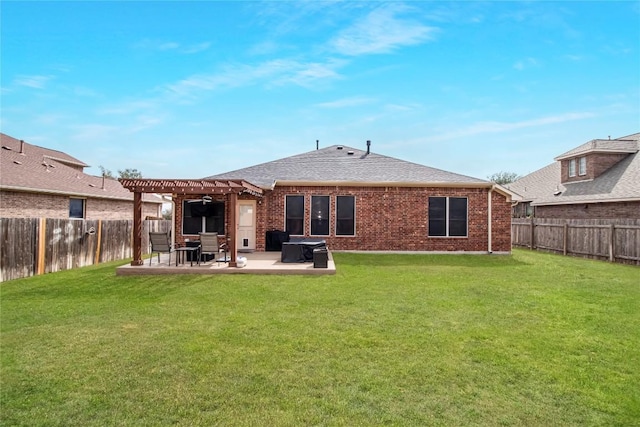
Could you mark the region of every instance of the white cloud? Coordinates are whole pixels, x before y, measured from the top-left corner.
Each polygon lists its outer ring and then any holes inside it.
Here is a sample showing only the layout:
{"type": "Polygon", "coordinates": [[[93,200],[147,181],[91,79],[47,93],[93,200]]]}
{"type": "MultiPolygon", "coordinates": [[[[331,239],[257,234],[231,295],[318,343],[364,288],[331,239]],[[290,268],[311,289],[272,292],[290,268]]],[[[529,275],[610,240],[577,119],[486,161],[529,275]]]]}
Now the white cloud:
{"type": "Polygon", "coordinates": [[[362,105],[369,104],[375,101],[373,98],[361,97],[351,97],[347,98],[344,98],[333,101],[315,104],[316,107],[325,108],[329,108],[333,109],[338,108],[344,108],[358,106],[362,105]]]}
{"type": "Polygon", "coordinates": [[[204,51],[210,48],[211,44],[210,42],[203,42],[194,44],[186,45],[173,41],[163,42],[146,39],[134,45],[135,48],[156,51],[173,51],[182,54],[192,54],[204,51]]]}
{"type": "Polygon", "coordinates": [[[530,57],[519,61],[514,64],[513,68],[519,71],[533,67],[535,67],[539,65],[538,61],[535,59],[530,57]]]}
{"type": "Polygon", "coordinates": [[[200,43],[192,45],[186,46],[182,49],[182,53],[188,54],[192,54],[201,52],[207,50],[211,46],[211,42],[202,42],[204,43],[200,43]]]}
{"type": "Polygon", "coordinates": [[[118,127],[99,124],[87,124],[83,125],[78,125],[73,128],[75,132],[71,136],[72,139],[86,143],[90,143],[97,140],[102,140],[108,137],[112,136],[112,134],[118,130],[118,127]]]}
{"type": "Polygon", "coordinates": [[[18,85],[38,89],[43,89],[48,81],[52,80],[54,76],[45,76],[39,75],[29,76],[24,75],[16,77],[14,83],[18,85]]]}
{"type": "Polygon", "coordinates": [[[414,20],[399,18],[399,14],[410,9],[396,4],[382,6],[369,13],[366,17],[351,27],[343,31],[330,42],[330,46],[336,51],[341,54],[352,56],[367,54],[373,54],[388,53],[400,47],[419,44],[432,39],[436,28],[427,26],[414,20]]]}
{"type": "Polygon", "coordinates": [[[328,60],[324,62],[303,62],[287,59],[277,59],[254,65],[227,65],[220,73],[193,75],[175,83],[164,86],[164,90],[169,94],[187,98],[192,97],[203,91],[211,91],[219,89],[247,86],[261,83],[267,85],[279,85],[292,84],[305,87],[311,87],[322,81],[332,80],[341,78],[337,70],[344,65],[346,61],[336,60],[328,60]]]}
{"type": "Polygon", "coordinates": [[[574,112],[551,116],[543,117],[516,122],[498,122],[494,121],[480,122],[464,128],[450,132],[445,133],[438,135],[430,139],[439,141],[479,135],[483,134],[500,133],[526,128],[562,123],[571,121],[582,120],[594,117],[596,114],[589,112],[574,112]]]}

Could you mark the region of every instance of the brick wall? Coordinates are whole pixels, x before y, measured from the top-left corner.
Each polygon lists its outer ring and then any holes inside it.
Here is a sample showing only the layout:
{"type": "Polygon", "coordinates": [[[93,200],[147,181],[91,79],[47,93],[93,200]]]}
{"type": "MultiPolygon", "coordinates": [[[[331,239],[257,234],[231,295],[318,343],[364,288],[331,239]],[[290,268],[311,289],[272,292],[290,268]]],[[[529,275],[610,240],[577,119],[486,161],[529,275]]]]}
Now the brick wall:
{"type": "MultiPolygon", "coordinates": [[[[285,195],[305,195],[305,236],[310,237],[310,207],[311,195],[321,195],[330,196],[330,236],[321,236],[334,250],[387,250],[410,251],[486,251],[488,247],[487,209],[488,189],[422,188],[380,187],[276,187],[257,202],[257,251],[265,250],[265,233],[269,230],[285,228],[285,195]],[[468,237],[445,238],[428,236],[428,196],[468,197],[468,237]],[[339,195],[353,195],[356,199],[356,236],[335,236],[335,198],[339,195]]],[[[508,252],[511,248],[511,208],[505,197],[495,191],[492,196],[493,206],[492,248],[494,252],[508,252]]],[[[182,199],[176,197],[176,237],[179,242],[192,236],[181,236],[182,208],[182,199]]]]}
{"type": "MultiPolygon", "coordinates": [[[[69,196],[54,195],[20,192],[0,191],[0,217],[11,218],[22,218],[26,217],[37,218],[56,218],[60,219],[69,218],[69,196]]],[[[121,220],[133,220],[133,201],[87,198],[85,204],[85,219],[121,220]]],[[[147,216],[158,216],[158,204],[150,203],[143,203],[143,218],[147,216]]]]}
{"type": "Polygon", "coordinates": [[[535,217],[540,218],[575,219],[640,219],[640,202],[620,202],[616,203],[598,203],[567,205],[539,206],[535,206],[535,217]]]}

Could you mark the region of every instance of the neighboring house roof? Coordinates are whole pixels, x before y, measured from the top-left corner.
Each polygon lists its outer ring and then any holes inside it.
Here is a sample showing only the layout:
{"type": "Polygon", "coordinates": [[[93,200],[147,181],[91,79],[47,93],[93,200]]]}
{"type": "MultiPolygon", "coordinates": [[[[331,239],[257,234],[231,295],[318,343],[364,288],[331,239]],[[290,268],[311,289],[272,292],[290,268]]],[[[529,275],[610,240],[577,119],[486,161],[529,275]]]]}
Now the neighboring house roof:
{"type": "Polygon", "coordinates": [[[243,179],[268,190],[277,185],[357,185],[361,186],[374,185],[386,185],[405,186],[418,185],[483,187],[491,187],[491,182],[445,171],[406,161],[345,146],[334,145],[329,147],[237,170],[211,176],[205,179],[243,179]]]}
{"type": "MultiPolygon", "coordinates": [[[[0,134],[1,141],[0,162],[0,189],[6,190],[108,199],[132,200],[134,196],[115,179],[108,179],[83,173],[81,169],[88,165],[62,152],[49,149],[23,142],[4,134],[0,134]]],[[[148,195],[144,202],[162,203],[160,198],[148,195]]]]}
{"type": "Polygon", "coordinates": [[[532,206],[541,205],[634,201],[640,201],[640,133],[612,140],[592,140],[556,158],[555,162],[516,181],[506,186],[511,190],[519,194],[524,202],[531,202],[532,206]],[[576,156],[594,152],[619,153],[628,153],[627,157],[594,179],[574,182],[561,183],[561,160],[576,156]]]}
{"type": "Polygon", "coordinates": [[[609,139],[594,139],[571,150],[555,158],[555,161],[562,160],[581,155],[592,153],[610,153],[608,154],[626,153],[630,154],[638,152],[638,141],[640,138],[640,133],[635,134],[619,138],[613,140],[609,139]]]}

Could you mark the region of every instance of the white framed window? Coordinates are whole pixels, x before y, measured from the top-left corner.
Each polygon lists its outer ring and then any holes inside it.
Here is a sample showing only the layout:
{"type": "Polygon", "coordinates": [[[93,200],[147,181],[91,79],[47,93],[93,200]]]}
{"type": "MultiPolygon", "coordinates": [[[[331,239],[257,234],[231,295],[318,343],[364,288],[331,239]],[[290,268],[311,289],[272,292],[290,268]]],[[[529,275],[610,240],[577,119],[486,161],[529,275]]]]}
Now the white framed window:
{"type": "Polygon", "coordinates": [[[80,219],[85,219],[85,209],[86,203],[85,199],[75,198],[69,198],[69,218],[80,219]]]}
{"type": "Polygon", "coordinates": [[[431,237],[467,237],[468,225],[468,199],[465,197],[429,197],[428,216],[428,235],[431,237]]]}
{"type": "Polygon", "coordinates": [[[568,171],[569,177],[575,177],[576,175],[576,160],[574,159],[570,159],[568,165],[568,171]]]}
{"type": "Polygon", "coordinates": [[[311,235],[324,236],[328,236],[330,233],[330,225],[329,221],[330,211],[330,197],[323,195],[311,195],[311,208],[310,215],[311,235]]]}
{"type": "Polygon", "coordinates": [[[578,167],[578,174],[581,176],[586,175],[587,164],[586,159],[587,161],[586,157],[581,157],[579,158],[578,167]]]}
{"type": "Polygon", "coordinates": [[[355,196],[336,196],[336,226],[335,232],[336,236],[355,236],[355,196]]]}
{"type": "Polygon", "coordinates": [[[305,203],[303,195],[287,195],[285,198],[285,231],[291,235],[298,236],[304,235],[304,219],[305,203]]]}

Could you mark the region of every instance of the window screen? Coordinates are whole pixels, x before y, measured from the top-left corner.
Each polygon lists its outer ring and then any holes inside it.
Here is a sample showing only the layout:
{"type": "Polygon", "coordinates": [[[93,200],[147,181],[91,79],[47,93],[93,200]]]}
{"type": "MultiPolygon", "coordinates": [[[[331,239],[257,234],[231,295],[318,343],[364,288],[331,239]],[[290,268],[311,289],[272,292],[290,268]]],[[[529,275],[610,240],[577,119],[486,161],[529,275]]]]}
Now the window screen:
{"type": "Polygon", "coordinates": [[[296,196],[286,196],[286,209],[285,230],[291,235],[304,235],[304,196],[294,195],[296,196]]]}
{"type": "Polygon", "coordinates": [[[311,235],[329,235],[329,216],[330,200],[329,196],[311,196],[311,235]]]}
{"type": "Polygon", "coordinates": [[[355,196],[337,196],[336,201],[336,235],[347,236],[355,235],[355,196]]]}

